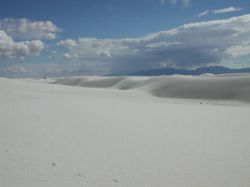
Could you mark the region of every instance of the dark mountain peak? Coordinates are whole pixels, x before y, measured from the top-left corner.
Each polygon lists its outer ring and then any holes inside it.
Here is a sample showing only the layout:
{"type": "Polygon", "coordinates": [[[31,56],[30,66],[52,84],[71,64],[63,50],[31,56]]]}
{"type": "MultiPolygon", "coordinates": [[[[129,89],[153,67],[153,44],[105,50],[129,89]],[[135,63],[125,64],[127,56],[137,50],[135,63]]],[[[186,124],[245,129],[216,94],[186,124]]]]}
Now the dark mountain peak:
{"type": "Polygon", "coordinates": [[[171,68],[152,69],[150,70],[140,71],[133,73],[127,74],[125,75],[138,76],[152,76],[169,75],[179,74],[182,75],[199,75],[208,73],[217,75],[219,74],[238,73],[250,73],[250,68],[236,69],[232,69],[222,66],[211,66],[207,67],[201,67],[194,70],[181,69],[171,68]]]}

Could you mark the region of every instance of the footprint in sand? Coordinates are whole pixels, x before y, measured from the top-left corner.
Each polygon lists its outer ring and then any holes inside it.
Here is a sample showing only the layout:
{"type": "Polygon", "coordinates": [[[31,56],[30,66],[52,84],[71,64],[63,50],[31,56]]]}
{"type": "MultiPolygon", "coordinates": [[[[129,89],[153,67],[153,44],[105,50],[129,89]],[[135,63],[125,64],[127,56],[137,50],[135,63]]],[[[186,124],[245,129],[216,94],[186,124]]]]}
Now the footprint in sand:
{"type": "Polygon", "coordinates": [[[54,167],[56,167],[56,163],[54,162],[53,162],[50,164],[54,167]]]}
{"type": "Polygon", "coordinates": [[[116,183],[119,183],[119,180],[114,178],[113,177],[112,182],[116,183]]]}

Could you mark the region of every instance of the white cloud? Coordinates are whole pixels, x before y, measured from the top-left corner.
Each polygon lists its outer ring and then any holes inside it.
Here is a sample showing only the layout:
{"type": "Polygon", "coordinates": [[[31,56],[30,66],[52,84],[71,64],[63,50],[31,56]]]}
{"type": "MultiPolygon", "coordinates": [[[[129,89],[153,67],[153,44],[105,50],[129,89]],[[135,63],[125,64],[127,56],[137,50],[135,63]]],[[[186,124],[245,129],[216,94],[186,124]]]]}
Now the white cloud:
{"type": "Polygon", "coordinates": [[[71,39],[68,39],[60,41],[57,43],[59,46],[62,46],[66,48],[71,48],[76,46],[77,45],[76,41],[75,41],[71,39]]]}
{"type": "Polygon", "coordinates": [[[201,17],[205,16],[209,14],[223,14],[228,13],[241,11],[242,9],[240,8],[234,7],[230,6],[232,7],[222,8],[224,9],[210,10],[206,10],[197,15],[197,17],[201,17]]]}
{"type": "Polygon", "coordinates": [[[0,19],[0,57],[9,58],[20,58],[22,59],[27,56],[34,55],[38,55],[46,47],[42,40],[51,40],[56,38],[56,34],[61,30],[50,21],[32,21],[28,19],[24,18],[22,19],[6,18],[4,19],[0,19]]]}
{"type": "Polygon", "coordinates": [[[71,52],[66,54],[65,57],[68,58],[72,57],[73,58],[82,57],[86,59],[96,60],[103,59],[109,59],[112,57],[117,56],[121,54],[125,54],[126,50],[130,51],[131,53],[131,49],[121,43],[121,41],[125,42],[125,40],[120,40],[104,39],[102,40],[94,38],[81,38],[77,40],[74,40],[70,39],[59,41],[58,44],[68,49],[71,52]],[[70,42],[70,44],[75,44],[73,45],[69,45],[70,42]]]}
{"type": "Polygon", "coordinates": [[[227,49],[226,52],[228,54],[235,58],[241,56],[250,55],[250,42],[243,42],[239,45],[233,46],[227,49]]]}
{"type": "Polygon", "coordinates": [[[38,55],[44,48],[44,44],[42,41],[38,40],[27,41],[17,42],[13,41],[13,39],[2,30],[0,30],[0,57],[9,58],[23,58],[30,55],[38,55]]]}
{"type": "Polygon", "coordinates": [[[56,38],[56,34],[61,31],[60,30],[60,29],[50,21],[32,21],[25,18],[21,19],[7,18],[3,19],[0,19],[0,30],[4,30],[8,35],[15,39],[22,40],[31,40],[29,39],[41,40],[46,39],[51,40],[56,38]]]}
{"type": "Polygon", "coordinates": [[[234,12],[240,11],[243,9],[234,7],[227,7],[229,8],[225,8],[216,10],[213,11],[214,14],[220,14],[234,12]]]}
{"type": "MultiPolygon", "coordinates": [[[[220,63],[229,59],[235,54],[242,55],[239,51],[247,51],[248,47],[244,46],[239,49],[243,42],[247,42],[250,43],[250,14],[227,19],[208,21],[186,24],[170,30],[153,33],[141,38],[108,39],[82,38],[73,41],[74,45],[69,48],[67,46],[67,57],[72,57],[80,62],[84,63],[86,68],[91,67],[89,71],[95,71],[95,67],[101,64],[103,68],[110,67],[111,71],[135,71],[145,69],[161,67],[161,63],[167,66],[181,67],[188,68],[220,63]]],[[[65,43],[65,40],[58,43],[65,43]]]]}
{"type": "Polygon", "coordinates": [[[192,0],[160,0],[160,3],[163,4],[168,4],[168,3],[172,5],[174,5],[178,3],[181,3],[182,6],[187,7],[190,5],[191,1],[192,0]]]}
{"type": "Polygon", "coordinates": [[[3,72],[7,72],[12,74],[13,73],[27,73],[31,71],[32,70],[30,70],[27,68],[21,66],[15,65],[7,67],[6,67],[2,69],[3,72]]]}
{"type": "Polygon", "coordinates": [[[78,54],[74,53],[67,53],[63,55],[66,59],[77,59],[78,58],[78,54]]]}
{"type": "Polygon", "coordinates": [[[202,12],[197,15],[197,17],[202,17],[207,15],[212,11],[208,10],[206,10],[202,12]]]}

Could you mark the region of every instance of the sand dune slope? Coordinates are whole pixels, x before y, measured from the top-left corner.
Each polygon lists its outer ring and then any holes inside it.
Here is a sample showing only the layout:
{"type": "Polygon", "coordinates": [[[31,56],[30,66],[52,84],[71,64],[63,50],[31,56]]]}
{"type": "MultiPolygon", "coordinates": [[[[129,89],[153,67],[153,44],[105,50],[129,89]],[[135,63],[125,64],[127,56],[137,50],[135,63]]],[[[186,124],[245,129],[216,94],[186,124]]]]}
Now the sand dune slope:
{"type": "Polygon", "coordinates": [[[232,74],[225,76],[174,76],[148,77],[98,77],[94,78],[92,77],[86,78],[88,77],[83,78],[79,77],[75,78],[65,78],[56,80],[54,83],[59,84],[75,86],[89,87],[104,88],[116,88],[122,90],[137,89],[146,91],[156,96],[161,97],[173,98],[194,99],[204,99],[237,101],[250,102],[250,74],[232,74]]]}
{"type": "MultiPolygon", "coordinates": [[[[117,89],[101,89],[49,84],[47,80],[16,80],[0,79],[0,187],[117,187],[246,187],[250,187],[250,107],[246,105],[237,105],[233,106],[225,105],[200,104],[196,102],[184,103],[176,103],[160,98],[145,94],[147,90],[160,94],[159,89],[173,82],[182,82],[183,78],[174,78],[169,79],[163,77],[158,80],[150,78],[125,78],[94,80],[95,87],[104,85],[122,89],[131,89],[127,91],[121,91],[117,89]]],[[[74,80],[74,84],[87,86],[85,82],[81,79],[63,79],[69,84],[74,80]]],[[[193,84],[193,78],[189,79],[187,84],[193,84]]],[[[93,85],[91,81],[87,81],[88,87],[93,85]]],[[[242,80],[240,77],[241,81],[233,80],[240,84],[242,80]]],[[[211,79],[204,78],[208,83],[211,79]]],[[[248,84],[246,79],[244,84],[248,84]]],[[[223,87],[229,89],[229,86],[223,87]]]]}

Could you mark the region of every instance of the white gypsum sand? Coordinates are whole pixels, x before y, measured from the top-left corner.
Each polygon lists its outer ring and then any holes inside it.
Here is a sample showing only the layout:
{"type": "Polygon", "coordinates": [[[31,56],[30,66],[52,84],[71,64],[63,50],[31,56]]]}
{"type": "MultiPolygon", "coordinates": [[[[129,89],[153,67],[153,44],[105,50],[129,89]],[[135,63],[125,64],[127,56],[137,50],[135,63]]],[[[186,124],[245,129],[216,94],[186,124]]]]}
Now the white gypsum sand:
{"type": "Polygon", "coordinates": [[[246,102],[250,103],[250,74],[227,74],[229,75],[209,76],[170,76],[148,77],[84,77],[80,77],[64,78],[58,79],[53,83],[65,85],[86,87],[103,88],[114,88],[122,90],[129,90],[133,89],[142,90],[155,96],[169,98],[196,99],[205,99],[210,100],[225,101],[229,102],[236,101],[246,102]]]}
{"type": "Polygon", "coordinates": [[[0,187],[70,187],[74,186],[103,187],[121,186],[126,187],[230,187],[250,187],[250,138],[249,75],[231,75],[229,76],[211,76],[196,77],[176,76],[152,78],[148,77],[90,78],[67,78],[54,80],[13,80],[1,78],[0,83],[0,187]],[[198,99],[191,102],[185,102],[184,98],[198,99]],[[165,99],[175,97],[183,99],[165,99]],[[212,103],[226,103],[218,105],[212,103]],[[214,99],[211,103],[208,99],[214,99]]]}

